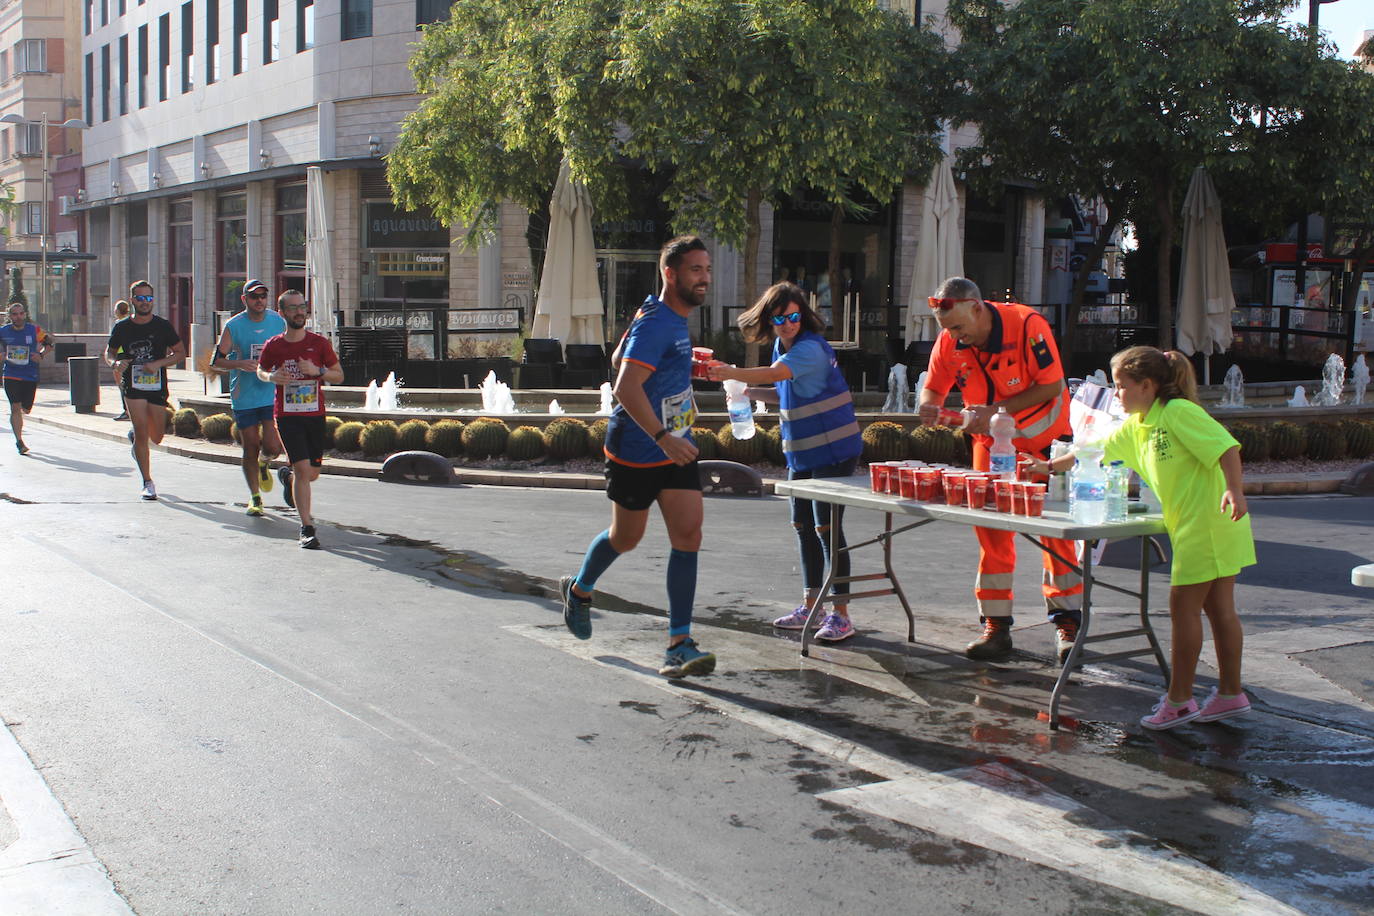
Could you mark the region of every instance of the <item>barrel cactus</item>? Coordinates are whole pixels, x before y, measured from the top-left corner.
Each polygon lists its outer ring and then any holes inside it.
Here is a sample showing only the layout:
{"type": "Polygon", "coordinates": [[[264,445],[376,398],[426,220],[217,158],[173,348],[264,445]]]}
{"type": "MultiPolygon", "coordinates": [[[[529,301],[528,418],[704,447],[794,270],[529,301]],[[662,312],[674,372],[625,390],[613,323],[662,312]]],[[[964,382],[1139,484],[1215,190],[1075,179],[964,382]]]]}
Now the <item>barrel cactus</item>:
{"type": "Polygon", "coordinates": [[[1374,454],[1374,421],[1369,420],[1347,419],[1340,424],[1345,434],[1348,454],[1350,458],[1365,459],[1374,454]]]}
{"type": "Polygon", "coordinates": [[[164,408],[166,420],[165,425],[165,432],[176,432],[175,420],[177,411],[168,406],[164,408]]]}
{"type": "Polygon", "coordinates": [[[919,426],[911,431],[909,435],[909,452],[914,459],[934,463],[940,460],[936,457],[937,437],[933,427],[919,426]]]}
{"type": "Polygon", "coordinates": [[[466,425],[461,436],[465,453],[474,458],[485,458],[504,454],[510,430],[506,423],[498,419],[483,417],[474,420],[466,425]]]}
{"type": "Polygon", "coordinates": [[[1266,461],[1270,455],[1269,438],[1267,430],[1254,424],[1248,423],[1236,423],[1226,427],[1228,431],[1236,439],[1240,446],[1240,457],[1243,463],[1252,463],[1266,461]]]}
{"type": "Polygon", "coordinates": [[[340,452],[349,453],[360,451],[360,439],[365,426],[361,421],[349,421],[341,424],[335,431],[335,449],[340,452]]]}
{"type": "Polygon", "coordinates": [[[1340,425],[1332,422],[1318,422],[1307,425],[1307,439],[1306,456],[1316,461],[1328,461],[1339,460],[1347,456],[1346,436],[1340,425]]]}
{"type": "Polygon", "coordinates": [[[589,452],[593,455],[599,455],[603,454],[607,430],[609,421],[605,418],[601,418],[592,423],[588,430],[589,452]]]}
{"type": "Polygon", "coordinates": [[[878,421],[869,424],[862,432],[864,447],[864,458],[866,462],[906,459],[909,455],[908,435],[904,427],[897,423],[889,421],[878,421]]]}
{"type": "Polygon", "coordinates": [[[550,457],[559,460],[582,457],[588,453],[588,426],[580,419],[569,417],[561,417],[550,422],[543,431],[543,442],[544,448],[550,457]]]}
{"type": "Polygon", "coordinates": [[[507,438],[506,455],[514,460],[531,460],[541,457],[545,450],[543,434],[537,427],[526,425],[511,430],[507,438]]]}
{"type": "Polygon", "coordinates": [[[452,419],[445,419],[432,424],[427,431],[425,442],[426,449],[447,458],[457,457],[463,453],[462,434],[465,425],[460,421],[452,419]]]}
{"type": "Polygon", "coordinates": [[[1279,421],[1272,424],[1268,429],[1270,450],[1271,457],[1276,460],[1290,460],[1302,456],[1306,450],[1306,432],[1302,426],[1286,421],[1279,421]]]}
{"type": "Polygon", "coordinates": [[[199,417],[194,409],[188,407],[175,411],[173,416],[172,427],[174,433],[179,436],[187,438],[196,438],[201,436],[201,425],[199,417]]]}
{"type": "Polygon", "coordinates": [[[359,442],[364,455],[371,457],[383,456],[397,451],[398,427],[394,422],[389,420],[373,420],[366,424],[360,436],[359,442]]]}
{"type": "Polygon", "coordinates": [[[426,446],[426,439],[429,428],[429,424],[423,420],[413,419],[401,424],[398,430],[396,445],[398,450],[407,451],[424,450],[426,446]]]}
{"type": "Polygon", "coordinates": [[[768,462],[780,466],[786,466],[786,460],[782,441],[780,427],[774,426],[766,429],[759,429],[758,435],[763,435],[765,456],[768,462]]]}
{"type": "Polygon", "coordinates": [[[201,423],[201,432],[207,440],[224,440],[231,438],[231,428],[233,424],[233,419],[229,414],[221,413],[207,417],[201,423]]]}
{"type": "Polygon", "coordinates": [[[722,458],[744,464],[753,464],[760,463],[764,456],[764,446],[762,437],[756,434],[748,439],[737,439],[733,434],[731,424],[727,423],[722,426],[716,436],[722,458]]]}
{"type": "Polygon", "coordinates": [[[953,458],[951,462],[957,465],[971,467],[973,462],[973,449],[974,441],[973,437],[961,428],[952,428],[950,434],[953,444],[953,458]]]}
{"type": "Polygon", "coordinates": [[[715,435],[708,427],[692,427],[692,437],[698,449],[698,460],[713,460],[720,457],[720,447],[715,435]]]}
{"type": "Polygon", "coordinates": [[[325,448],[335,448],[335,436],[338,429],[342,424],[343,420],[336,416],[330,416],[325,417],[325,448]]]}
{"type": "Polygon", "coordinates": [[[241,444],[242,441],[241,432],[236,422],[231,422],[230,431],[230,437],[234,443],[241,444]]]}

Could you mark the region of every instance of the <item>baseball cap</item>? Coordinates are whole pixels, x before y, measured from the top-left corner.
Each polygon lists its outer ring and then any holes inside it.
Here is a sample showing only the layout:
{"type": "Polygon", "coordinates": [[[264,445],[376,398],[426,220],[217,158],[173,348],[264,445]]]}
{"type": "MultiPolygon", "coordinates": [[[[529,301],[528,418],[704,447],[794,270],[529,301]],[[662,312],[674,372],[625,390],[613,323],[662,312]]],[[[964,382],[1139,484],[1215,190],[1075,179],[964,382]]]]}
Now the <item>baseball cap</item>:
{"type": "Polygon", "coordinates": [[[251,279],[243,286],[243,293],[246,294],[260,288],[264,290],[268,290],[268,286],[263,281],[256,279],[251,279]]]}

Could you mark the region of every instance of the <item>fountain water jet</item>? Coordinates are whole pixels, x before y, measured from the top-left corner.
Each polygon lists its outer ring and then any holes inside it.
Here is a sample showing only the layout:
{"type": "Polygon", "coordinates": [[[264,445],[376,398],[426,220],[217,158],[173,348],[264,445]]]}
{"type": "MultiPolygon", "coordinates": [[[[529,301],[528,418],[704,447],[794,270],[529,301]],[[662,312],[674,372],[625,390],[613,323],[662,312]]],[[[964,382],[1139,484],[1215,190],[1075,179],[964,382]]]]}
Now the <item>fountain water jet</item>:
{"type": "Polygon", "coordinates": [[[365,393],[364,404],[365,409],[372,411],[379,410],[379,389],[375,379],[369,382],[365,393]]]}
{"type": "Polygon", "coordinates": [[[1304,386],[1297,384],[1294,394],[1286,404],[1290,407],[1306,407],[1311,406],[1307,400],[1304,386]]]}
{"type": "Polygon", "coordinates": [[[613,389],[610,382],[603,382],[600,387],[600,405],[596,415],[608,416],[613,412],[613,389]]]}
{"type": "Polygon", "coordinates": [[[1239,366],[1234,364],[1225,373],[1224,384],[1225,391],[1219,406],[1230,408],[1240,408],[1245,406],[1245,394],[1243,374],[1239,366]]]}
{"type": "Polygon", "coordinates": [[[1370,379],[1370,372],[1364,354],[1360,354],[1356,359],[1351,372],[1352,381],[1354,388],[1354,405],[1363,405],[1365,395],[1370,379]]]}
{"type": "Polygon", "coordinates": [[[400,409],[398,391],[400,384],[397,380],[394,372],[390,372],[378,390],[378,409],[385,411],[395,411],[400,409]]]}
{"type": "Polygon", "coordinates": [[[557,400],[556,398],[550,401],[547,412],[551,415],[558,416],[562,416],[566,413],[557,400]]]}
{"type": "Polygon", "coordinates": [[[1322,387],[1315,399],[1316,406],[1335,406],[1340,404],[1342,398],[1346,371],[1343,358],[1335,353],[1331,353],[1325,363],[1322,372],[1323,379],[1322,387]]]}
{"type": "Polygon", "coordinates": [[[490,371],[479,386],[482,400],[482,412],[501,414],[514,414],[518,412],[509,385],[499,380],[495,372],[490,371]]]}

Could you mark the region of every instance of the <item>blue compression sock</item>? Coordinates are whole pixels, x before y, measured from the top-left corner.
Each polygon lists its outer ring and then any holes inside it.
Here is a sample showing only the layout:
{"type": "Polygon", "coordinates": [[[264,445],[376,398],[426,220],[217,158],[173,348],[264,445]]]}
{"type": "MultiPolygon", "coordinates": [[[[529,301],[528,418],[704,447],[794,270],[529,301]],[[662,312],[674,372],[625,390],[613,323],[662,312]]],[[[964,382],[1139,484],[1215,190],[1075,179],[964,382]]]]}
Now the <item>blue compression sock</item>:
{"type": "Polygon", "coordinates": [[[670,636],[686,635],[690,632],[698,566],[698,553],[671,549],[667,570],[667,590],[669,602],[670,636]]]}
{"type": "Polygon", "coordinates": [[[575,579],[575,584],[584,592],[589,594],[593,592],[600,575],[604,573],[620,554],[611,545],[609,528],[596,536],[588,547],[583,563],[575,579]]]}

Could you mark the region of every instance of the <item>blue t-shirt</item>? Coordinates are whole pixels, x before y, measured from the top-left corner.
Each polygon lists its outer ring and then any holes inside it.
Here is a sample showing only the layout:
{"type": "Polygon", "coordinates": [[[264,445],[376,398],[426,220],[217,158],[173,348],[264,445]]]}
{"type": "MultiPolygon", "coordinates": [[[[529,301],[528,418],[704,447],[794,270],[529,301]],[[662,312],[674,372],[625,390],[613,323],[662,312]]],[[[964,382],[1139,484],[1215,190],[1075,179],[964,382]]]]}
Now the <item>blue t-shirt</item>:
{"type": "Polygon", "coordinates": [[[778,384],[790,384],[795,397],[809,400],[819,394],[825,387],[832,367],[831,359],[818,339],[797,339],[790,349],[780,355],[781,341],[775,342],[775,362],[785,365],[792,372],[792,378],[778,384]]]}
{"type": "Polygon", "coordinates": [[[7,322],[0,329],[0,338],[6,349],[2,373],[4,378],[36,382],[39,377],[38,371],[39,367],[34,355],[39,348],[43,332],[39,327],[31,322],[26,322],[22,328],[15,328],[12,324],[7,322]]]}
{"type": "MultiPolygon", "coordinates": [[[[656,415],[673,436],[688,436],[696,418],[696,410],[690,378],[692,349],[687,321],[655,296],[650,295],[634,317],[621,351],[621,358],[645,367],[652,372],[644,383],[644,391],[656,415]]],[[[609,422],[605,447],[606,456],[622,464],[644,467],[671,464],[671,460],[643,429],[617,403],[609,422]]]]}
{"type": "MultiPolygon", "coordinates": [[[[254,322],[246,311],[241,312],[230,319],[225,326],[230,335],[232,350],[225,356],[230,359],[245,359],[258,360],[264,344],[271,338],[286,331],[286,323],[279,313],[269,310],[263,314],[261,321],[254,322]]],[[[277,388],[274,384],[260,380],[254,371],[230,370],[231,403],[236,410],[245,410],[273,405],[277,388]]]]}

